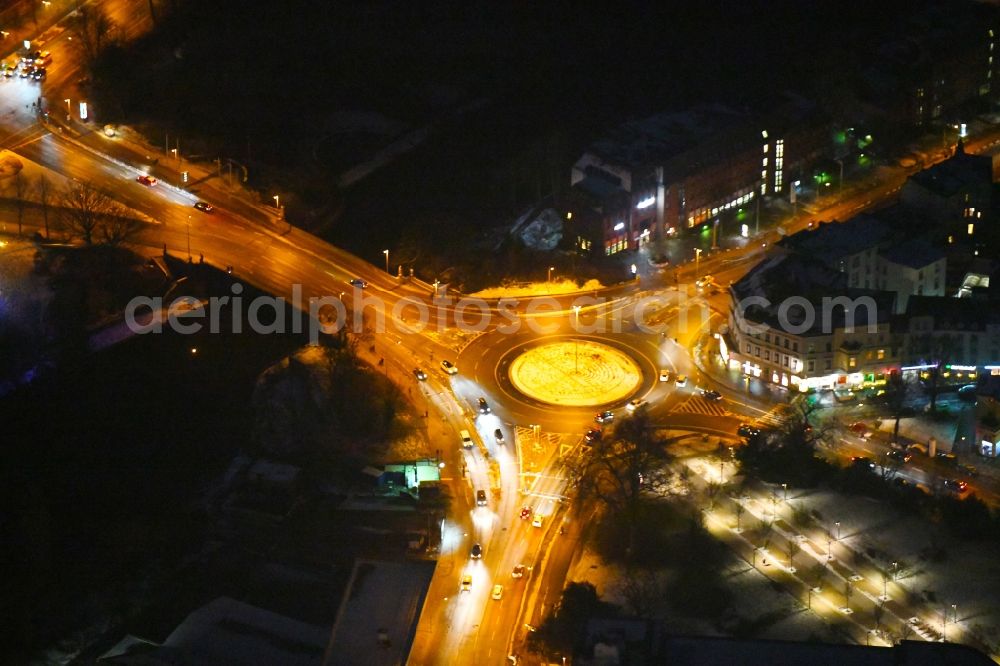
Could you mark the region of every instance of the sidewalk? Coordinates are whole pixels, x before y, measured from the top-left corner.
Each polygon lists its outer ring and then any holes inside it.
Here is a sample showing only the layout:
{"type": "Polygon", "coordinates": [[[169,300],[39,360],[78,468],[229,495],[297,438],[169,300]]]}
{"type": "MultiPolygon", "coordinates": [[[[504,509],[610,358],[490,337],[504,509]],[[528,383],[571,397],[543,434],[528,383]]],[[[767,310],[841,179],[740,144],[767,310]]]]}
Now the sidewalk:
{"type": "Polygon", "coordinates": [[[692,359],[699,371],[720,386],[739,393],[743,396],[743,403],[766,412],[777,405],[786,404],[794,394],[788,389],[776,386],[758,378],[748,378],[740,370],[727,368],[719,354],[718,344],[712,334],[706,334],[699,341],[692,355],[692,359]]]}

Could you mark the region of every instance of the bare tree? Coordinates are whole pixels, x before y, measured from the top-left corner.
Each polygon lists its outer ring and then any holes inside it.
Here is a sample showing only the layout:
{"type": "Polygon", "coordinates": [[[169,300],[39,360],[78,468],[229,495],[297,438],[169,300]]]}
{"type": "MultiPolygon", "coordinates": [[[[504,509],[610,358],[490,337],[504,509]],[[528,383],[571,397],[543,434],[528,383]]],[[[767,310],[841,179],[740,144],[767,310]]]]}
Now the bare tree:
{"type": "Polygon", "coordinates": [[[121,237],[121,233],[116,231],[108,232],[105,227],[116,225],[115,218],[124,217],[126,211],[107,195],[88,183],[81,182],[73,185],[61,197],[61,218],[64,225],[71,235],[82,240],[85,245],[90,246],[98,242],[107,242],[121,237]]]}
{"type": "Polygon", "coordinates": [[[132,240],[142,225],[140,221],[127,215],[123,208],[119,207],[119,211],[108,213],[98,228],[100,241],[104,244],[113,247],[117,247],[132,240]]]}
{"type": "Polygon", "coordinates": [[[643,496],[662,496],[667,494],[670,476],[668,465],[670,459],[663,442],[656,437],[646,408],[642,407],[633,414],[620,421],[612,433],[592,443],[591,450],[570,464],[571,477],[578,491],[577,495],[580,500],[594,498],[625,519],[629,535],[628,553],[633,553],[639,517],[638,510],[643,496]]]}
{"type": "Polygon", "coordinates": [[[800,547],[798,541],[794,537],[789,539],[787,543],[789,560],[789,567],[794,569],[794,556],[800,551],[800,547]]]}
{"type": "Polygon", "coordinates": [[[43,172],[37,179],[35,186],[43,218],[45,231],[45,237],[48,238],[50,234],[49,227],[49,211],[53,196],[53,185],[43,172]]]}
{"type": "Polygon", "coordinates": [[[14,176],[15,203],[17,208],[17,213],[18,235],[22,234],[23,221],[26,204],[26,200],[30,187],[29,181],[20,169],[14,176]]]}
{"type": "Polygon", "coordinates": [[[77,16],[71,29],[76,42],[88,65],[92,65],[104,49],[113,42],[117,31],[117,25],[99,5],[88,5],[87,7],[77,12],[77,16]]]}

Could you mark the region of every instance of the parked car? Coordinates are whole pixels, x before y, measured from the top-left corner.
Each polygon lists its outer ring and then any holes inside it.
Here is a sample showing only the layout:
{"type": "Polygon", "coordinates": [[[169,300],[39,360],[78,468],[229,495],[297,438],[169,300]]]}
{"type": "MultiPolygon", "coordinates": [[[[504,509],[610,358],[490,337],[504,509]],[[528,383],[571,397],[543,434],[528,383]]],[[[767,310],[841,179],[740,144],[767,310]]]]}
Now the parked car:
{"type": "Polygon", "coordinates": [[[426,374],[421,368],[416,368],[412,371],[415,378],[419,381],[424,381],[428,378],[426,374]]]}
{"type": "Polygon", "coordinates": [[[155,178],[146,174],[142,174],[136,177],[136,181],[143,185],[150,186],[155,186],[157,182],[155,178]]]}
{"type": "Polygon", "coordinates": [[[868,469],[874,469],[875,465],[874,461],[870,458],[865,456],[853,456],[851,459],[851,465],[857,467],[868,469]]]}
{"type": "Polygon", "coordinates": [[[600,424],[609,423],[614,420],[614,414],[611,410],[607,410],[598,413],[595,417],[594,421],[600,424]]]}
{"type": "Polygon", "coordinates": [[[458,370],[456,366],[447,360],[441,360],[440,366],[445,373],[451,375],[457,374],[458,370]]]}

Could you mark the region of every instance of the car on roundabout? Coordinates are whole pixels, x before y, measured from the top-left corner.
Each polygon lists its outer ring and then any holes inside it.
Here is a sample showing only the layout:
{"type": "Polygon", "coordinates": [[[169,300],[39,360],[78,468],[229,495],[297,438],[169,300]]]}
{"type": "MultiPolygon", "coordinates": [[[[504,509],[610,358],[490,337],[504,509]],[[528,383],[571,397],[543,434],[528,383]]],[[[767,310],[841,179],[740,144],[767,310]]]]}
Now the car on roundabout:
{"type": "Polygon", "coordinates": [[[467,592],[471,591],[472,587],[472,576],[469,574],[467,574],[462,577],[461,581],[460,590],[462,592],[467,592]]]}
{"type": "Polygon", "coordinates": [[[531,507],[527,506],[523,506],[520,511],[520,517],[523,521],[531,518],[533,512],[531,507]]]}
{"type": "Polygon", "coordinates": [[[415,368],[412,372],[415,377],[418,381],[424,381],[428,378],[426,374],[421,368],[415,368]]]}
{"type": "Polygon", "coordinates": [[[676,386],[681,387],[685,387],[687,384],[687,376],[682,374],[676,375],[675,382],[676,386]]]}
{"type": "Polygon", "coordinates": [[[212,213],[214,210],[214,206],[206,202],[202,201],[198,201],[192,206],[198,210],[207,213],[212,213]]]}
{"type": "Polygon", "coordinates": [[[629,412],[633,412],[646,404],[645,400],[640,398],[636,398],[628,402],[626,407],[629,412]]]}
{"type": "Polygon", "coordinates": [[[457,367],[448,360],[441,360],[440,366],[445,373],[450,375],[454,375],[458,373],[457,367]]]}
{"type": "Polygon", "coordinates": [[[532,526],[536,528],[541,528],[543,524],[543,516],[536,513],[532,520],[532,526]]]}
{"type": "Polygon", "coordinates": [[[671,372],[666,369],[661,369],[659,373],[659,382],[669,382],[671,378],[671,372]]]}
{"type": "Polygon", "coordinates": [[[605,410],[595,415],[595,422],[600,424],[609,423],[614,421],[614,413],[609,410],[605,410]]]}

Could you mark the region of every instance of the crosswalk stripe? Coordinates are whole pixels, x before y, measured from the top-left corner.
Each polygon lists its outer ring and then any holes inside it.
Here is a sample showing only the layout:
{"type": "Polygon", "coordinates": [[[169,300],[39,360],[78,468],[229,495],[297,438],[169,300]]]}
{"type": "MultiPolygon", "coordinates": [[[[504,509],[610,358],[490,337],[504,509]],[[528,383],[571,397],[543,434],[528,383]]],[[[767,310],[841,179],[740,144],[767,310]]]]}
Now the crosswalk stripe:
{"type": "Polygon", "coordinates": [[[718,402],[714,401],[709,401],[699,396],[692,396],[678,406],[674,411],[680,413],[691,413],[712,416],[725,416],[730,413],[718,402]]]}

